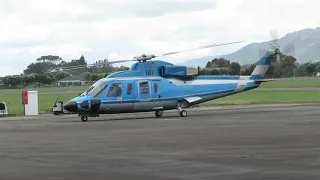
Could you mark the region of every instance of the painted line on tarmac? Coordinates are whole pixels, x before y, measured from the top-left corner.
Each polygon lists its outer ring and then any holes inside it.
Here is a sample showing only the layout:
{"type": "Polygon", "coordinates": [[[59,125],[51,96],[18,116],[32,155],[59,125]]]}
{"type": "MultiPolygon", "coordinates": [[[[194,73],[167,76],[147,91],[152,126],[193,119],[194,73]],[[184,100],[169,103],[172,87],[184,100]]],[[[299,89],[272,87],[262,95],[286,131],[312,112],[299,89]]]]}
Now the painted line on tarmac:
{"type": "Polygon", "coordinates": [[[156,120],[163,121],[170,121],[183,120],[181,119],[167,118],[161,118],[156,120]]]}

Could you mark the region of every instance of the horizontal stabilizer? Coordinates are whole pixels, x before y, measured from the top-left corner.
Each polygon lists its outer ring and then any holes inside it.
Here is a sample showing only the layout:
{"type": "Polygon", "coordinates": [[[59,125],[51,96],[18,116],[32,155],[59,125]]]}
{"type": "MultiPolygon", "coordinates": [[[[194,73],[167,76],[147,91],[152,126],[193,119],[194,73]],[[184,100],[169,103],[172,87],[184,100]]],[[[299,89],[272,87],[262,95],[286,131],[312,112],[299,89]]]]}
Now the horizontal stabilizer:
{"type": "Polygon", "coordinates": [[[258,82],[266,82],[275,81],[275,79],[256,79],[253,81],[258,82]]]}

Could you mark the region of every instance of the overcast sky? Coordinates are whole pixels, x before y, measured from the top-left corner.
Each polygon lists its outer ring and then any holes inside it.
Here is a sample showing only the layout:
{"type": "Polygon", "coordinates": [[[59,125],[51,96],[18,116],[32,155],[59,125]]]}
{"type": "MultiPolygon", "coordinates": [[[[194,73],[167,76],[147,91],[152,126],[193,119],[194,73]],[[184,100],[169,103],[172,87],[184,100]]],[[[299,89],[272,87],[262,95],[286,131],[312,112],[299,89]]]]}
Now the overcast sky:
{"type": "Polygon", "coordinates": [[[314,0],[91,0],[0,0],[0,76],[22,73],[28,64],[35,61],[37,57],[48,54],[59,55],[66,61],[77,58],[83,54],[89,63],[106,57],[111,60],[124,59],[145,53],[161,54],[172,51],[215,43],[220,43],[244,40],[245,43],[187,53],[173,56],[163,59],[175,63],[179,63],[192,58],[230,53],[249,43],[270,40],[269,32],[276,28],[281,36],[289,32],[307,28],[314,28],[320,26],[320,0],[314,0]]]}

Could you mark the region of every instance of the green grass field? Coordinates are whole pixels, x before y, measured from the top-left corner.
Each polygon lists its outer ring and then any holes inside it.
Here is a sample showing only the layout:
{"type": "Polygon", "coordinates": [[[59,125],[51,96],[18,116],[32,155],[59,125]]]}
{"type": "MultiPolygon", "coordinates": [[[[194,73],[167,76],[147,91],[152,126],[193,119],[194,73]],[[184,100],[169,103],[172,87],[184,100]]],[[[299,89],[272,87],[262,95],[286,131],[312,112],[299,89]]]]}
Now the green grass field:
{"type": "Polygon", "coordinates": [[[215,105],[229,105],[252,104],[260,104],[281,103],[320,103],[320,91],[316,90],[304,91],[306,90],[295,90],[291,91],[281,90],[262,90],[258,91],[254,90],[253,91],[249,91],[222,98],[212,101],[203,104],[206,106],[215,105]]]}
{"type": "MultiPolygon", "coordinates": [[[[0,94],[0,98],[1,102],[6,102],[7,106],[8,106],[8,110],[10,114],[23,114],[23,111],[22,98],[20,94],[10,94],[4,95],[0,94]]],[[[51,109],[54,104],[56,100],[56,95],[54,94],[39,94],[39,112],[51,112],[51,109]]],[[[64,103],[76,96],[78,94],[74,94],[70,93],[68,94],[61,94],[59,98],[59,100],[63,101],[64,103]]]]}
{"type": "Polygon", "coordinates": [[[276,79],[276,81],[268,82],[269,83],[264,83],[259,87],[264,88],[320,88],[320,77],[300,77],[298,78],[290,78],[276,79]]]}
{"type": "MultiPolygon", "coordinates": [[[[217,105],[250,104],[278,103],[297,103],[320,102],[320,90],[252,90],[254,91],[249,91],[211,101],[203,104],[205,106],[217,105]]],[[[57,94],[61,94],[59,100],[66,102],[85,90],[88,87],[62,87],[58,88],[46,88],[32,89],[39,91],[39,112],[50,112],[53,105],[56,99],[57,94]]],[[[320,78],[294,78],[290,79],[278,79],[277,81],[265,83],[260,86],[260,88],[320,88],[320,78]]],[[[6,102],[8,106],[9,114],[23,114],[23,107],[22,102],[21,93],[23,89],[8,89],[6,90],[0,90],[0,102],[6,102]]]]}

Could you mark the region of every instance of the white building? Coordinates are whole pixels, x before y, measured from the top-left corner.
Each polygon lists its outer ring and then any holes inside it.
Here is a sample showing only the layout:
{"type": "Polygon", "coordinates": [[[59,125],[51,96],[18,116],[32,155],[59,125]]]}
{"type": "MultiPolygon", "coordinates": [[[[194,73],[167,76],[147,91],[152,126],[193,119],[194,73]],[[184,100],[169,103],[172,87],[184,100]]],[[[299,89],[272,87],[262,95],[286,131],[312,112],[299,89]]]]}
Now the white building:
{"type": "Polygon", "coordinates": [[[87,86],[91,84],[92,83],[91,81],[87,81],[85,78],[85,74],[83,72],[83,74],[72,76],[67,77],[62,79],[58,81],[57,82],[57,86],[60,87],[78,86],[87,86]]]}

